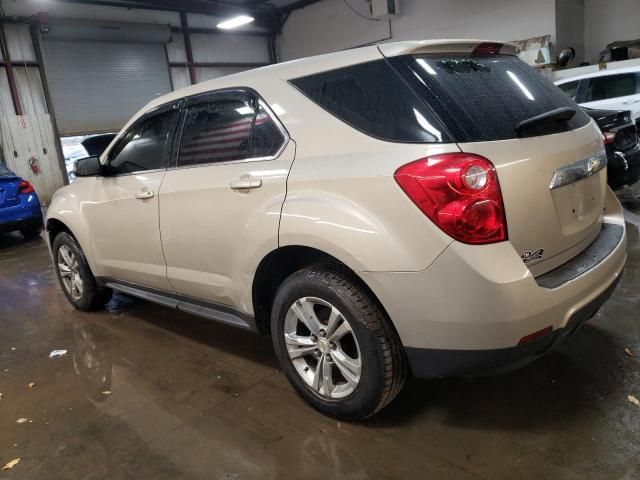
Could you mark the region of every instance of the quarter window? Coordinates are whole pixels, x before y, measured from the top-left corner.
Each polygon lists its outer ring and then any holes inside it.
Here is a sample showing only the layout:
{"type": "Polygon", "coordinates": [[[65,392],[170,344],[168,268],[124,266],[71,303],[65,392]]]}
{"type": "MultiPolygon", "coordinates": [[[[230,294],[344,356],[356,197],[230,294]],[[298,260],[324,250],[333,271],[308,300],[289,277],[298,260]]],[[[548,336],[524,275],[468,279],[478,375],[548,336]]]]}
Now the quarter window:
{"type": "Polygon", "coordinates": [[[637,75],[634,73],[627,73],[625,74],[609,75],[607,76],[591,78],[588,85],[586,102],[595,101],[637,94],[637,75]]]}
{"type": "Polygon", "coordinates": [[[109,162],[108,173],[113,175],[166,168],[169,160],[173,137],[179,114],[178,110],[171,110],[143,120],[129,129],[118,142],[109,155],[109,162]]]}

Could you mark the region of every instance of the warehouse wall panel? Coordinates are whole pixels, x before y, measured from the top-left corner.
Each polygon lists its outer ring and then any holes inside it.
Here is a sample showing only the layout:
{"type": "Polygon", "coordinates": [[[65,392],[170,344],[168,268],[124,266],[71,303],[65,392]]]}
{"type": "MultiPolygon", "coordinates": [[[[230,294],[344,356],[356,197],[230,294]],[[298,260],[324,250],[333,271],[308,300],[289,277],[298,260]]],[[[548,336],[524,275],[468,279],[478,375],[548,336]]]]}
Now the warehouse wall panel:
{"type": "Polygon", "coordinates": [[[20,176],[32,183],[42,203],[48,204],[54,192],[65,184],[56,149],[56,139],[54,134],[50,115],[30,115],[20,116],[10,115],[0,117],[0,137],[4,159],[10,169],[20,176]],[[30,165],[34,158],[37,163],[39,172],[35,174],[30,165]]]}

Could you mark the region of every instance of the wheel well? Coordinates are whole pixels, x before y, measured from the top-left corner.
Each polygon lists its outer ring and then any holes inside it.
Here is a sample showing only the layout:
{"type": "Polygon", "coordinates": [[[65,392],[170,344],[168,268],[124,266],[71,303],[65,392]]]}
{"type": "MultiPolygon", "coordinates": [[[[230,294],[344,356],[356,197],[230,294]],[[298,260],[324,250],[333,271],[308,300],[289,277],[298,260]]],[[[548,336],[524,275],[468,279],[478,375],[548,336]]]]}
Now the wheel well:
{"type": "Polygon", "coordinates": [[[313,265],[331,263],[346,269],[378,304],[385,311],[383,307],[370,289],[357,275],[352,269],[336,258],[324,252],[310,247],[300,246],[285,246],[271,252],[260,262],[253,281],[252,296],[256,325],[260,333],[266,334],[270,332],[270,322],[271,310],[276,293],[279,287],[288,276],[303,268],[313,265]]]}
{"type": "Polygon", "coordinates": [[[69,228],[62,222],[56,219],[48,219],[46,225],[46,230],[49,237],[49,245],[53,246],[53,241],[58,234],[62,232],[66,232],[75,238],[75,237],[69,228]]]}

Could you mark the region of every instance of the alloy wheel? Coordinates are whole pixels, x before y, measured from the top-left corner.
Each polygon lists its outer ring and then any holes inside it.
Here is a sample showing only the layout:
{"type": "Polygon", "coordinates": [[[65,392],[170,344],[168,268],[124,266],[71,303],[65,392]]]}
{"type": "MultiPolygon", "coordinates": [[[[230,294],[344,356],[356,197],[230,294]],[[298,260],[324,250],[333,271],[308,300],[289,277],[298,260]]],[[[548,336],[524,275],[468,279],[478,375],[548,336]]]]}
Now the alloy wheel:
{"type": "Polygon", "coordinates": [[[358,342],[354,332],[349,323],[337,308],[326,301],[315,297],[304,297],[295,301],[288,310],[284,324],[284,335],[288,354],[297,372],[311,389],[319,396],[328,399],[344,398],[352,393],[360,382],[362,369],[362,359],[358,342]]]}
{"type": "Polygon", "coordinates": [[[58,268],[63,285],[68,294],[75,300],[79,300],[82,296],[83,290],[83,282],[80,271],[80,266],[76,257],[72,251],[67,246],[63,245],[58,250],[57,258],[58,268]]]}

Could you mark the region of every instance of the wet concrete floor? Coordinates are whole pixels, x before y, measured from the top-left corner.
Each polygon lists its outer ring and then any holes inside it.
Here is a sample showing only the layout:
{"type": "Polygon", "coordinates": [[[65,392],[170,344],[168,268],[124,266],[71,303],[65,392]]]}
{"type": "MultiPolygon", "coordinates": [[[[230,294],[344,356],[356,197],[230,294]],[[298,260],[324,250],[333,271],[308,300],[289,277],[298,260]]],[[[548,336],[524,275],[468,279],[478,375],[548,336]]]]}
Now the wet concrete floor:
{"type": "Polygon", "coordinates": [[[21,461],[10,470],[0,472],[0,478],[33,479],[121,479],[234,478],[457,479],[492,478],[640,479],[640,407],[628,401],[628,394],[640,398],[640,201],[627,199],[629,259],[624,278],[611,299],[591,321],[555,351],[518,372],[489,378],[410,381],[400,397],[388,408],[364,424],[339,423],[312,410],[294,392],[280,372],[268,337],[260,337],[141,301],[91,314],[77,312],[68,304],[56,282],[43,240],[24,242],[18,234],[0,236],[0,410],[0,466],[18,457],[21,461]],[[53,349],[68,349],[66,357],[48,358],[53,349]],[[625,354],[626,347],[637,357],[625,354]]]}

